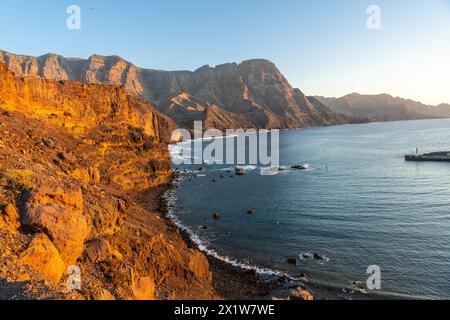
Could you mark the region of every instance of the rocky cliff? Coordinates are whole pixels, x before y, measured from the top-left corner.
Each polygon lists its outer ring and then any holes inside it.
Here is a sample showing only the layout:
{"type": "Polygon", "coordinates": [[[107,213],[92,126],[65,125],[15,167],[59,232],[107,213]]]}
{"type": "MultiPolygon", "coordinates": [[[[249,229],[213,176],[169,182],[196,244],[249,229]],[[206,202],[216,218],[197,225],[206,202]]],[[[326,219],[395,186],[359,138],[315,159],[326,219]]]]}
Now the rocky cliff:
{"type": "Polygon", "coordinates": [[[368,120],[369,121],[394,121],[439,118],[450,118],[450,106],[445,104],[437,106],[432,106],[428,105],[408,99],[403,99],[386,94],[374,95],[363,95],[355,93],[339,98],[335,98],[315,97],[335,112],[343,114],[349,117],[354,117],[368,120]]]}
{"type": "Polygon", "coordinates": [[[194,120],[202,120],[210,127],[219,129],[256,127],[257,128],[292,128],[347,123],[349,119],[333,112],[317,100],[308,98],[299,90],[293,88],[272,62],[265,60],[253,60],[245,61],[240,64],[233,63],[220,65],[215,67],[204,66],[193,72],[187,71],[177,71],[171,72],[142,69],[116,56],[107,57],[95,55],[86,60],[69,58],[51,54],[39,57],[20,56],[0,51],[0,60],[6,63],[11,70],[20,75],[32,75],[55,80],[75,80],[87,83],[101,83],[117,85],[123,85],[129,93],[143,97],[156,107],[160,111],[174,119],[180,126],[192,128],[194,120]]]}
{"type": "Polygon", "coordinates": [[[158,194],[172,176],[169,155],[165,141],[171,130],[172,122],[152,108],[144,99],[128,95],[123,87],[41,79],[33,76],[17,77],[0,62],[0,126],[2,134],[0,138],[0,299],[43,298],[62,299],[167,299],[214,298],[208,261],[199,251],[187,247],[177,230],[167,225],[158,212],[158,194]],[[81,280],[81,291],[66,285],[76,278],[79,269],[81,280]]]}

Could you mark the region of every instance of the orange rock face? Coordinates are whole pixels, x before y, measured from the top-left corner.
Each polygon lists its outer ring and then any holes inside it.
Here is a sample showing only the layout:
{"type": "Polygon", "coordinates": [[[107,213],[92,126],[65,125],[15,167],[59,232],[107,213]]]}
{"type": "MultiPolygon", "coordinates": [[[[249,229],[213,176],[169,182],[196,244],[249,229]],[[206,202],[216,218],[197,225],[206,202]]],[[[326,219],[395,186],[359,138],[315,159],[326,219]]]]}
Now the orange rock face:
{"type": "Polygon", "coordinates": [[[159,194],[172,177],[170,158],[165,138],[169,134],[173,124],[139,97],[126,96],[124,88],[104,85],[49,81],[32,77],[19,78],[0,64],[0,179],[0,281],[29,281],[34,298],[46,297],[96,299],[198,299],[215,298],[208,261],[201,254],[189,248],[175,229],[167,225],[159,212],[159,194]],[[61,277],[68,266],[78,266],[82,282],[81,291],[67,293],[61,277]],[[42,288],[41,275],[56,284],[42,288]]]}
{"type": "Polygon", "coordinates": [[[69,185],[63,186],[54,186],[44,185],[39,187],[28,195],[28,199],[26,203],[26,208],[22,217],[22,224],[27,227],[37,232],[43,232],[48,235],[58,250],[66,266],[75,265],[77,260],[82,254],[84,242],[88,235],[90,230],[90,226],[87,220],[83,215],[83,199],[81,189],[69,185]]]}
{"type": "Polygon", "coordinates": [[[19,219],[19,215],[17,209],[12,204],[8,204],[3,211],[3,212],[0,216],[0,228],[6,229],[12,232],[16,232],[19,228],[20,226],[19,219]]]}
{"type": "Polygon", "coordinates": [[[155,286],[154,280],[148,277],[142,277],[137,279],[133,280],[132,289],[134,297],[137,300],[146,300],[144,301],[154,300],[155,286]]]}
{"type": "Polygon", "coordinates": [[[41,233],[36,235],[26,250],[20,254],[19,261],[24,264],[28,265],[44,275],[50,280],[56,283],[60,280],[65,270],[65,265],[56,248],[47,236],[41,233]]]}
{"type": "Polygon", "coordinates": [[[207,281],[211,281],[212,277],[212,275],[209,269],[209,263],[205,256],[201,253],[199,251],[195,250],[190,254],[189,259],[189,269],[193,272],[195,276],[201,279],[205,279],[207,281]]]}

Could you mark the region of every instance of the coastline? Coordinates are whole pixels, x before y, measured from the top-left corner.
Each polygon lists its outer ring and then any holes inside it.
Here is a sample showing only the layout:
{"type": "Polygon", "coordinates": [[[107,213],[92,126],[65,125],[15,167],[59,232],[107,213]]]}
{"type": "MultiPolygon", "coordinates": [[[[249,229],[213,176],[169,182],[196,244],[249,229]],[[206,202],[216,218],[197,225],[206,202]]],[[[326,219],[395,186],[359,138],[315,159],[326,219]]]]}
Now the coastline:
{"type": "Polygon", "coordinates": [[[283,287],[283,282],[266,282],[255,272],[238,267],[226,262],[207,253],[192,239],[190,234],[184,228],[180,228],[179,224],[171,216],[170,209],[171,205],[168,200],[167,194],[177,188],[174,182],[178,181],[176,176],[172,181],[167,185],[165,189],[160,191],[159,200],[159,211],[167,224],[172,227],[178,230],[183,240],[188,247],[196,248],[204,254],[209,262],[210,270],[212,274],[212,285],[219,299],[228,300],[258,300],[267,299],[267,296],[272,292],[283,287]]]}
{"type": "Polygon", "coordinates": [[[356,288],[342,288],[320,283],[310,282],[308,278],[300,279],[295,279],[285,274],[272,270],[261,269],[256,266],[245,265],[227,257],[223,257],[203,244],[200,238],[192,233],[190,228],[184,225],[173,212],[177,200],[174,194],[183,180],[179,172],[175,170],[172,180],[159,193],[157,210],[162,216],[166,224],[178,231],[182,239],[188,247],[197,249],[207,258],[212,276],[212,284],[218,299],[229,300],[303,300],[290,298],[292,291],[300,290],[306,292],[316,300],[365,300],[404,299],[401,297],[360,291],[356,288]]]}
{"type": "MultiPolygon", "coordinates": [[[[256,266],[254,267],[228,261],[215,252],[213,254],[197,241],[194,240],[188,228],[183,225],[175,216],[172,211],[175,199],[172,197],[172,193],[177,189],[180,178],[175,172],[174,177],[159,194],[158,212],[160,212],[167,225],[177,230],[181,237],[188,247],[197,249],[207,258],[212,276],[212,284],[218,299],[229,300],[310,300],[297,297],[295,298],[289,296],[294,292],[305,292],[307,296],[312,298],[311,291],[312,286],[310,286],[307,280],[303,279],[298,280],[291,278],[286,275],[269,270],[261,270],[256,266]]],[[[330,293],[319,296],[314,295],[314,299],[334,299],[338,296],[330,293]]]]}

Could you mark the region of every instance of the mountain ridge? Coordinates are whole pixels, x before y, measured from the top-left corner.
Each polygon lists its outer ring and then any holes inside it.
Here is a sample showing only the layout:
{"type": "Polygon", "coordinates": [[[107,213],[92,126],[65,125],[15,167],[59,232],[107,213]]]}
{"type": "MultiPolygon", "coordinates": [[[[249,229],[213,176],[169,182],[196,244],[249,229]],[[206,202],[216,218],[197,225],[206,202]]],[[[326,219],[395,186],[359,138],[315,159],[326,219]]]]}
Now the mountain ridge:
{"type": "Polygon", "coordinates": [[[144,97],[161,112],[174,119],[180,126],[191,128],[194,120],[204,121],[207,125],[219,129],[250,127],[268,129],[306,127],[347,123],[348,119],[342,115],[336,114],[318,101],[311,102],[299,89],[294,89],[273,63],[264,59],[246,60],[240,63],[226,63],[212,67],[205,65],[193,71],[166,71],[140,68],[117,56],[103,56],[96,54],[87,59],[67,58],[53,53],[38,57],[11,54],[0,50],[0,61],[5,62],[12,71],[21,76],[32,75],[55,80],[73,80],[88,83],[99,83],[117,85],[123,85],[129,93],[144,97]],[[175,108],[172,102],[180,97],[191,97],[196,100],[197,109],[182,104],[175,108]]]}
{"type": "Polygon", "coordinates": [[[411,99],[407,99],[386,94],[376,94],[368,95],[366,94],[352,93],[339,98],[331,98],[320,96],[314,96],[333,111],[347,116],[351,116],[368,119],[370,121],[387,121],[410,120],[441,118],[450,118],[450,105],[444,103],[436,106],[428,105],[411,99]]]}

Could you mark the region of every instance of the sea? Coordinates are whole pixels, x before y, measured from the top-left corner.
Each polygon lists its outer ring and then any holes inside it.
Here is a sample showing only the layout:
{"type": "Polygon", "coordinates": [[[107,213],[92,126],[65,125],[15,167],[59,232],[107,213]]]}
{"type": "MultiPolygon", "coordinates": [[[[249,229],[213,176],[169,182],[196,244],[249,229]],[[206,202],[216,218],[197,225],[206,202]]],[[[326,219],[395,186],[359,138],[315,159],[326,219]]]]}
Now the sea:
{"type": "MultiPolygon", "coordinates": [[[[366,294],[371,297],[402,299],[450,299],[450,162],[405,162],[404,154],[415,154],[418,147],[421,152],[450,151],[450,119],[410,121],[360,124],[288,130],[279,132],[279,158],[281,171],[273,175],[262,174],[260,165],[252,163],[243,163],[239,166],[246,174],[237,176],[233,165],[204,163],[202,168],[197,164],[173,164],[179,175],[174,183],[176,187],[169,192],[170,216],[205,253],[245,269],[255,269],[264,277],[283,275],[295,279],[305,276],[310,285],[333,294],[337,299],[343,295],[350,299],[353,292],[366,294]],[[379,288],[369,288],[366,281],[375,274],[373,270],[378,270],[379,288]],[[306,164],[305,170],[294,170],[292,166],[306,164]],[[314,253],[319,253],[321,259],[314,259],[314,253]],[[295,259],[297,264],[288,263],[288,259],[295,259]],[[218,213],[221,219],[214,219],[214,213],[218,213]]],[[[174,161],[186,156],[179,150],[193,148],[194,141],[187,141],[170,147],[174,161]]],[[[206,138],[202,143],[205,149],[212,141],[206,138]]],[[[238,139],[233,136],[224,139],[238,139]]]]}

